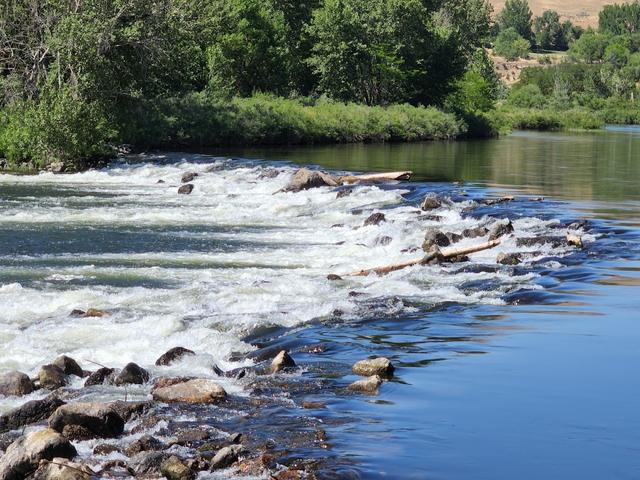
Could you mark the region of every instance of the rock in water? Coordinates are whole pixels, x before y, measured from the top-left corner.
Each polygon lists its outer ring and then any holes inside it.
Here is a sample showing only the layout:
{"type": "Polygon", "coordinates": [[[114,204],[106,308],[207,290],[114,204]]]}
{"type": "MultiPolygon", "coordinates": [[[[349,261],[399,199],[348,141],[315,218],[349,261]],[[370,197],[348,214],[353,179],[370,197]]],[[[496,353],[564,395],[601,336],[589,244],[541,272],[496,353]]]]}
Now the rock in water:
{"type": "Polygon", "coordinates": [[[521,263],[523,259],[522,254],[518,253],[499,253],[496,262],[503,265],[517,265],[521,263]]]}
{"type": "Polygon", "coordinates": [[[392,376],[395,368],[389,359],[384,357],[379,357],[377,358],[369,359],[360,361],[353,365],[352,370],[357,375],[369,377],[376,375],[383,376],[392,376]]]}
{"type": "Polygon", "coordinates": [[[283,350],[273,359],[270,368],[270,373],[277,373],[286,369],[296,367],[296,363],[288,353],[287,351],[283,350]]]}
{"type": "Polygon", "coordinates": [[[150,376],[148,372],[144,369],[138,365],[132,362],[126,365],[118,375],[115,380],[115,385],[138,384],[143,384],[149,381],[150,376]]]}
{"type": "Polygon", "coordinates": [[[426,196],[421,204],[421,210],[426,211],[436,209],[442,207],[442,200],[435,195],[431,194],[426,196]]]}
{"type": "Polygon", "coordinates": [[[43,429],[23,436],[10,445],[5,453],[0,459],[0,480],[22,480],[37,469],[41,460],[50,460],[57,458],[73,459],[77,452],[67,439],[52,429],[43,429]]]}
{"type": "Polygon", "coordinates": [[[84,315],[85,317],[96,318],[100,318],[106,316],[105,312],[101,310],[93,308],[89,308],[85,313],[84,315]]]}
{"type": "Polygon", "coordinates": [[[30,401],[11,411],[1,416],[0,417],[0,432],[4,432],[17,429],[47,419],[56,409],[65,404],[62,400],[53,396],[50,396],[44,399],[30,401]]]}
{"type": "Polygon", "coordinates": [[[490,232],[484,227],[476,227],[474,228],[466,229],[462,232],[462,236],[466,238],[475,238],[485,236],[485,235],[490,232]]]}
{"type": "Polygon", "coordinates": [[[222,448],[218,451],[214,457],[211,462],[211,471],[226,468],[230,466],[237,461],[239,456],[243,453],[244,449],[241,445],[233,445],[222,448]]]}
{"type": "Polygon", "coordinates": [[[360,380],[353,383],[349,385],[348,390],[355,392],[370,394],[378,394],[378,389],[383,382],[382,378],[378,375],[374,375],[366,379],[360,380]]]}
{"type": "Polygon", "coordinates": [[[182,185],[178,190],[178,194],[182,194],[187,195],[191,194],[194,188],[194,185],[189,183],[188,184],[182,185]]]}
{"type": "Polygon", "coordinates": [[[90,480],[95,478],[95,472],[85,465],[77,464],[63,458],[54,458],[52,462],[46,460],[41,462],[39,467],[30,480],[90,480]]]}
{"type": "Polygon", "coordinates": [[[115,380],[114,376],[115,370],[107,367],[103,367],[89,375],[85,382],[84,386],[87,387],[96,385],[109,384],[113,384],[115,380]]]}
{"type": "Polygon", "coordinates": [[[0,375],[0,395],[9,396],[21,396],[29,394],[34,391],[34,386],[32,381],[26,374],[16,371],[12,371],[7,373],[0,375]]]}
{"type": "Polygon", "coordinates": [[[192,480],[196,476],[194,472],[184,464],[183,464],[179,458],[175,456],[171,456],[162,463],[160,469],[161,473],[169,480],[192,480]]]}
{"type": "Polygon", "coordinates": [[[500,222],[496,223],[491,229],[489,235],[489,240],[491,241],[496,240],[500,238],[513,232],[514,228],[510,220],[500,222]]]}
{"type": "Polygon", "coordinates": [[[422,245],[422,249],[427,253],[431,251],[434,247],[448,247],[451,243],[449,237],[445,234],[436,229],[430,229],[426,232],[424,241],[422,245]]]}
{"type": "Polygon", "coordinates": [[[64,162],[58,161],[60,162],[53,162],[49,164],[49,168],[52,173],[57,173],[55,174],[63,173],[65,170],[65,166],[64,162]]]}
{"type": "MultiPolygon", "coordinates": [[[[149,452],[142,452],[136,455],[129,463],[129,467],[135,472],[136,476],[141,476],[147,474],[156,474],[160,473],[161,465],[168,456],[166,453],[153,451],[149,452]]],[[[157,477],[149,477],[153,479],[157,477]]]]}
{"type": "Polygon", "coordinates": [[[109,404],[93,403],[74,403],[59,407],[49,419],[49,427],[61,433],[68,426],[78,426],[83,427],[95,436],[104,438],[115,437],[123,433],[125,423],[121,416],[113,410],[109,404]]]}
{"type": "Polygon", "coordinates": [[[54,390],[65,386],[68,382],[68,378],[62,369],[54,365],[50,364],[42,366],[39,372],[38,377],[40,385],[43,388],[54,390]]]}
{"type": "Polygon", "coordinates": [[[79,377],[83,377],[84,373],[82,369],[74,359],[64,355],[60,355],[53,363],[53,365],[59,368],[67,375],[74,375],[79,377]]]}
{"type": "Polygon", "coordinates": [[[167,403],[176,403],[181,402],[195,404],[210,404],[220,402],[226,398],[226,392],[221,386],[212,380],[204,379],[195,379],[169,386],[156,389],[152,392],[154,400],[167,403]]]}
{"type": "Polygon", "coordinates": [[[289,184],[282,190],[285,192],[297,192],[304,190],[326,186],[334,187],[340,185],[336,178],[323,172],[315,171],[303,168],[296,172],[289,184]]]}
{"type": "Polygon", "coordinates": [[[194,351],[181,347],[176,347],[171,349],[158,358],[154,365],[159,366],[167,366],[175,362],[181,360],[185,356],[195,355],[194,351]]]}
{"type": "Polygon", "coordinates": [[[199,176],[199,174],[195,172],[187,172],[182,175],[181,182],[182,183],[184,184],[192,182],[195,178],[199,176]]]}
{"type": "Polygon", "coordinates": [[[367,218],[364,223],[364,226],[377,225],[381,223],[386,221],[386,216],[382,213],[374,213],[367,218]]]}

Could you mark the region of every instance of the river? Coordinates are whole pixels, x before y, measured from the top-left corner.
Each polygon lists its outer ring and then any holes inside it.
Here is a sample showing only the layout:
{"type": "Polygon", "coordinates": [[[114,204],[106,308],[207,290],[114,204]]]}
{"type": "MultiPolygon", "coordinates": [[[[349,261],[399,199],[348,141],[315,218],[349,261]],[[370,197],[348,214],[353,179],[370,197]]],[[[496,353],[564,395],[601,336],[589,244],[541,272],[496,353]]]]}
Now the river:
{"type": "MultiPolygon", "coordinates": [[[[488,479],[505,478],[640,478],[639,354],[640,260],[640,129],[630,127],[594,133],[515,133],[499,140],[397,145],[363,145],[151,155],[116,161],[106,169],[70,175],[0,176],[0,372],[16,368],[32,375],[62,352],[74,357],[88,370],[95,362],[119,368],[133,360],[157,374],[210,376],[213,362],[225,370],[252,365],[286,347],[303,368],[287,378],[291,390],[285,402],[264,412],[247,428],[274,436],[280,431],[322,425],[328,441],[319,448],[303,447],[294,454],[323,461],[326,478],[488,479]],[[584,250],[547,244],[522,248],[511,238],[493,251],[475,253],[467,263],[435,267],[416,267],[389,275],[328,282],[326,276],[413,258],[428,226],[457,232],[489,223],[494,218],[511,218],[518,238],[567,233],[564,224],[587,218],[584,250]],[[331,188],[273,195],[288,182],[297,163],[337,171],[413,170],[412,182],[358,187],[340,199],[331,188]],[[396,376],[374,397],[346,394],[343,388],[356,378],[348,372],[354,361],[374,355],[389,356],[397,366],[396,376]],[[179,344],[198,353],[174,367],[154,367],[159,354],[179,344]],[[435,212],[439,219],[416,215],[416,207],[429,191],[454,200],[435,212]],[[496,266],[496,252],[527,252],[525,264],[513,267],[496,266]],[[181,174],[198,171],[193,195],[176,195],[181,174]],[[109,313],[103,318],[76,319],[68,314],[77,309],[98,308],[109,313]],[[377,226],[361,226],[373,211],[385,213],[387,221],[377,226]],[[473,202],[512,194],[516,200],[489,206],[473,202]],[[298,408],[302,400],[322,401],[326,408],[311,410],[298,408]]],[[[223,378],[228,393],[245,398],[259,394],[242,381],[223,378]]],[[[91,393],[96,399],[120,398],[123,392],[114,387],[91,393]]],[[[0,414],[25,400],[0,397],[0,414]]],[[[144,399],[149,391],[142,387],[127,394],[144,399]]]]}

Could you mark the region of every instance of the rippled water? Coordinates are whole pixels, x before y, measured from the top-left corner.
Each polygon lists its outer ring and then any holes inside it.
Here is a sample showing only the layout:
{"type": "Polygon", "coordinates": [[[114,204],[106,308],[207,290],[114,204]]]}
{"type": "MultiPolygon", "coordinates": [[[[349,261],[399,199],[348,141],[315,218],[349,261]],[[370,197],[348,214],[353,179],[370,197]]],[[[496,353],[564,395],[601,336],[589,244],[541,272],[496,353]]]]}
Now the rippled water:
{"type": "MultiPolygon", "coordinates": [[[[268,419],[287,428],[306,416],[327,424],[330,450],[302,452],[306,455],[331,457],[340,468],[366,478],[498,478],[525,477],[637,478],[640,473],[637,450],[640,423],[633,402],[640,390],[633,368],[638,364],[636,315],[640,265],[637,246],[640,193],[640,137],[633,131],[589,135],[517,134],[499,141],[391,146],[370,146],[238,152],[158,155],[118,162],[104,170],[72,175],[0,176],[0,371],[17,368],[32,374],[62,352],[77,358],[87,370],[96,362],[118,368],[133,360],[157,373],[212,375],[212,362],[226,369],[255,364],[279,348],[288,348],[305,368],[300,379],[332,379],[325,389],[292,394],[293,405],[308,397],[328,403],[325,412],[282,411],[268,419]],[[498,218],[512,218],[517,234],[495,250],[474,254],[468,263],[406,269],[387,276],[328,281],[325,276],[415,258],[426,228],[434,226],[453,232],[494,222],[498,218]],[[416,182],[355,186],[351,195],[337,199],[335,188],[274,195],[296,170],[293,162],[318,164],[337,171],[414,169],[416,182]],[[398,374],[374,399],[345,396],[340,389],[354,379],[348,372],[352,362],[373,354],[390,356],[399,366],[398,374]],[[564,246],[517,247],[516,238],[567,234],[565,224],[582,217],[591,219],[584,252],[564,246]],[[152,366],[158,355],[177,344],[193,349],[198,355],[170,368],[152,366]],[[416,206],[428,191],[452,198],[453,204],[433,212],[440,220],[423,217],[416,206]],[[516,268],[496,265],[497,253],[529,251],[525,264],[516,268]],[[180,176],[189,170],[200,173],[191,196],[176,195],[180,176]],[[72,309],[104,309],[109,316],[87,319],[68,316],[72,309]],[[515,202],[482,207],[476,200],[515,193],[515,202]],[[388,220],[378,226],[362,226],[372,212],[383,212],[388,220]]],[[[226,389],[242,397],[255,394],[241,382],[224,379],[226,389]]],[[[0,412],[25,400],[0,397],[0,412]]],[[[101,395],[118,397],[122,392],[108,390],[101,395]]]]}

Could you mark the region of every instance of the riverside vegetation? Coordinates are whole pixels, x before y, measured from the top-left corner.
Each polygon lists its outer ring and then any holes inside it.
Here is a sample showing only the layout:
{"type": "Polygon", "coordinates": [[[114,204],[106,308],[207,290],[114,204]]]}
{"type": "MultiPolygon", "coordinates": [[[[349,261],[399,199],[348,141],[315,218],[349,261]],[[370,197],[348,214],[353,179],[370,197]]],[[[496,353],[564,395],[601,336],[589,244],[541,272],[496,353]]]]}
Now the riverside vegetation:
{"type": "Polygon", "coordinates": [[[285,0],[86,0],[82,1],[38,0],[27,2],[4,2],[0,9],[0,152],[9,167],[43,168],[55,161],[69,170],[80,169],[114,155],[116,145],[129,144],[135,149],[205,147],[254,144],[430,140],[454,138],[464,134],[494,134],[487,121],[475,119],[475,111],[458,107],[453,100],[465,97],[466,104],[495,99],[498,86],[482,46],[489,32],[491,7],[483,0],[394,1],[386,0],[312,0],[304,3],[285,0]]]}

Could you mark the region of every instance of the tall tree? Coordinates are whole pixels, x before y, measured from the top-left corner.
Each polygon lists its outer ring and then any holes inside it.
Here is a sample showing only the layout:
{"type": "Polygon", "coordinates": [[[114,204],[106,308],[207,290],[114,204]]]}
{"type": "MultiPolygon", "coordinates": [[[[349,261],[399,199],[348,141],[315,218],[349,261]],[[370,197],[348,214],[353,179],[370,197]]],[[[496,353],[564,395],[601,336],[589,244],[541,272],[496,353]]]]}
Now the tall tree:
{"type": "Polygon", "coordinates": [[[574,33],[572,22],[566,21],[561,23],[559,14],[555,11],[551,10],[547,10],[540,16],[535,18],[533,25],[537,46],[547,50],[567,50],[574,33]]]}
{"type": "Polygon", "coordinates": [[[512,27],[522,37],[532,43],[534,39],[532,27],[532,19],[533,15],[527,0],[507,0],[503,9],[498,16],[498,22],[501,30],[505,30],[512,27]]]}
{"type": "Polygon", "coordinates": [[[601,11],[599,15],[599,30],[603,33],[616,34],[616,35],[640,32],[640,2],[636,0],[633,3],[625,4],[606,5],[601,11]]]}

